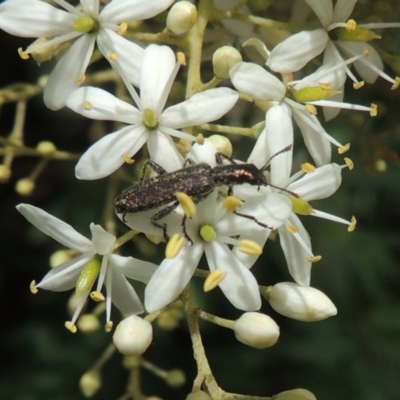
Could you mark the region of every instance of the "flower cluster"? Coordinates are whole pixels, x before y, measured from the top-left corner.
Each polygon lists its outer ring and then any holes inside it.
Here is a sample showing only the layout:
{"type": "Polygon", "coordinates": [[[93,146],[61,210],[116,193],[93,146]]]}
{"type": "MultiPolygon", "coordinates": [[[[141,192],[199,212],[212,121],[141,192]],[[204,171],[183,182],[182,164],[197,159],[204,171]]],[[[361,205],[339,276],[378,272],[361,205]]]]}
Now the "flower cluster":
{"type": "MultiPolygon", "coordinates": [[[[312,264],[322,259],[313,252],[311,239],[302,221],[303,216],[314,216],[347,225],[349,231],[355,230],[355,217],[348,220],[316,209],[309,203],[333,195],[341,185],[343,168],[354,168],[349,157],[332,163],[332,147],[337,149],[340,157],[350,148],[327,131],[317,112],[320,106],[326,121],[336,117],[342,108],[377,115],[376,104],[360,105],[344,102],[344,86],[348,76],[358,89],[363,85],[351,71],[352,65],[363,80],[372,84],[380,75],[396,89],[400,81],[383,72],[383,63],[377,51],[367,42],[378,37],[371,29],[394,28],[400,24],[358,24],[349,18],[358,0],[338,0],[333,8],[332,0],[305,0],[319,20],[321,28],[294,34],[269,50],[259,38],[246,38],[244,45],[254,47],[264,58],[264,65],[242,59],[242,52],[228,45],[215,51],[213,58],[214,78],[205,85],[200,80],[201,37],[196,20],[199,12],[193,4],[183,1],[175,4],[168,13],[166,30],[155,36],[134,36],[133,21],[152,18],[171,6],[174,0],[111,0],[104,5],[98,0],[83,0],[75,7],[63,0],[53,0],[61,9],[39,0],[8,0],[0,5],[0,28],[11,34],[36,39],[27,49],[19,51],[22,58],[34,57],[39,62],[58,57],[58,62],[48,78],[44,91],[44,103],[52,110],[66,107],[92,120],[113,121],[116,127],[92,144],[81,156],[75,167],[75,177],[83,181],[111,177],[144,148],[156,173],[148,180],[144,178],[121,196],[117,216],[133,230],[146,234],[158,243],[167,241],[164,258],[159,265],[113,253],[134,235],[119,237],[94,223],[90,225],[92,240],[87,239],[68,224],[32,205],[20,204],[16,208],[34,226],[71,250],[73,256],[50,271],[38,284],[32,283],[31,290],[63,291],[75,288],[77,307],[66,327],[75,333],[75,324],[89,296],[95,301],[106,301],[106,331],[112,330],[111,303],[125,316],[132,316],[115,332],[114,341],[124,354],[141,354],[151,342],[151,327],[139,321],[137,314],[159,312],[179,298],[195,274],[205,278],[204,290],[208,291],[218,286],[233,307],[249,313],[235,322],[234,331],[239,341],[258,348],[268,347],[278,341],[279,327],[268,317],[259,315],[263,296],[277,312],[297,320],[316,321],[336,314],[336,308],[323,293],[311,287],[312,264]],[[239,98],[247,100],[264,112],[265,117],[249,129],[256,140],[245,161],[232,158],[232,146],[228,139],[219,135],[204,137],[199,131],[229,132],[229,127],[210,124],[223,118],[223,124],[235,119],[239,98]],[[262,287],[254,267],[268,239],[278,233],[292,282],[280,283],[271,288],[262,287]],[[123,98],[100,87],[86,85],[85,76],[88,65],[102,54],[118,77],[123,98]],[[179,73],[189,75],[185,99],[170,106],[168,102],[179,73]],[[307,150],[315,165],[308,163],[303,151],[303,164],[293,157],[299,153],[294,138],[296,127],[300,130],[307,150]],[[139,335],[144,328],[147,332],[144,344],[133,350],[127,337],[139,335]],[[128,278],[146,283],[143,305],[128,278]],[[209,271],[197,269],[204,254],[209,271]],[[182,52],[167,44],[178,44],[182,52]]],[[[221,0],[213,11],[227,8],[221,0]]],[[[246,29],[248,35],[253,35],[253,29],[246,29]]]]}

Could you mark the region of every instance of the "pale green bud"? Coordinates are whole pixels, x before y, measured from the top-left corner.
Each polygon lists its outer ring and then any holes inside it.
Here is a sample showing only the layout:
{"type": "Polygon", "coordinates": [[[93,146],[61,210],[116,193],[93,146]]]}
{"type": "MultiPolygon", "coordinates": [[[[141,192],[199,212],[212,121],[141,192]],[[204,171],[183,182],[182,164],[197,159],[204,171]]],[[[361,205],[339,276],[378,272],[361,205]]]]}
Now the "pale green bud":
{"type": "Polygon", "coordinates": [[[197,19],[197,9],[193,4],[188,1],[179,1],[171,8],[167,16],[166,23],[167,29],[171,32],[176,35],[183,35],[187,33],[194,25],[197,19]]]}
{"type": "Polygon", "coordinates": [[[220,79],[225,79],[229,78],[229,72],[231,68],[242,61],[242,57],[239,51],[233,47],[229,46],[223,46],[216,50],[213,55],[212,59],[213,71],[215,76],[220,79]]]}
{"type": "Polygon", "coordinates": [[[186,398],[186,400],[212,400],[212,399],[206,392],[202,391],[197,391],[189,394],[186,398]]]}
{"type": "Polygon", "coordinates": [[[186,381],[186,379],[185,375],[183,371],[179,369],[174,369],[170,371],[169,371],[167,376],[166,379],[167,383],[172,387],[179,387],[183,385],[186,381]]]}
{"type": "Polygon", "coordinates": [[[101,385],[101,376],[98,370],[90,370],[84,374],[81,378],[79,384],[80,388],[82,392],[85,397],[91,397],[100,389],[101,385]]]}
{"type": "Polygon", "coordinates": [[[317,400],[313,393],[305,389],[299,388],[282,392],[278,394],[271,399],[275,400],[317,400]]]}
{"type": "Polygon", "coordinates": [[[24,178],[19,180],[18,180],[15,187],[16,192],[22,196],[28,196],[31,194],[35,187],[35,183],[32,179],[28,178],[24,178]]]}

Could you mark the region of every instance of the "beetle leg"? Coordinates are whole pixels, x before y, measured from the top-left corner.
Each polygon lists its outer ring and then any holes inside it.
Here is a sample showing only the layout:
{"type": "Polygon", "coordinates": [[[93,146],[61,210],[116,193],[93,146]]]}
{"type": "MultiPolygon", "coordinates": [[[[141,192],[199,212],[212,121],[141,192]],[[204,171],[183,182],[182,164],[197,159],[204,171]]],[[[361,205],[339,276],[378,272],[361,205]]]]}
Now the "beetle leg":
{"type": "Polygon", "coordinates": [[[268,226],[269,225],[263,223],[259,221],[253,216],[245,214],[239,213],[237,211],[233,211],[233,213],[239,216],[252,220],[262,227],[267,228],[272,230],[275,228],[268,226]]]}
{"type": "Polygon", "coordinates": [[[191,158],[187,158],[184,162],[183,167],[184,168],[188,165],[196,165],[195,161],[191,158]]]}
{"type": "Polygon", "coordinates": [[[153,216],[151,219],[151,223],[155,226],[162,229],[164,238],[168,243],[169,237],[167,233],[167,224],[158,222],[161,219],[167,216],[177,207],[179,203],[177,201],[172,204],[162,209],[155,214],[153,216]]]}
{"type": "Polygon", "coordinates": [[[162,175],[168,172],[162,167],[162,166],[151,160],[147,160],[144,164],[142,168],[142,170],[140,180],[141,181],[144,179],[146,171],[146,169],[148,166],[159,175],[162,175]]]}
{"type": "Polygon", "coordinates": [[[215,157],[217,164],[222,165],[223,163],[223,159],[230,161],[231,164],[237,164],[235,160],[232,158],[222,153],[218,152],[216,154],[215,152],[215,157]]]}

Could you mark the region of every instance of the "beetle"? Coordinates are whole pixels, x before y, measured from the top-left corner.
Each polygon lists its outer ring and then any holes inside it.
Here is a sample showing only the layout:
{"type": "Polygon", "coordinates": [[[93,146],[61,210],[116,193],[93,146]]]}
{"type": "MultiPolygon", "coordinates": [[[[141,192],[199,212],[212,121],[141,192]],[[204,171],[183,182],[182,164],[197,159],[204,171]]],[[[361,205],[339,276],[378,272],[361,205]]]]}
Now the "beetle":
{"type": "MultiPolygon", "coordinates": [[[[172,172],[168,172],[158,164],[151,160],[146,161],[143,167],[140,181],[125,189],[115,200],[114,204],[115,212],[122,215],[122,220],[126,223],[126,214],[150,210],[167,204],[167,206],[156,212],[150,220],[153,225],[162,229],[164,237],[168,241],[167,226],[158,221],[170,214],[179,204],[175,196],[175,192],[182,192],[191,197],[194,203],[198,203],[209,195],[214,189],[223,185],[228,186],[228,195],[232,194],[234,185],[245,184],[256,186],[266,186],[277,187],[268,183],[264,173],[272,158],[291,149],[291,144],[272,156],[265,165],[260,169],[253,164],[238,164],[231,158],[221,153],[215,153],[217,165],[213,167],[206,163],[195,164],[191,159],[186,160],[183,168],[172,172]],[[148,180],[144,180],[145,173],[147,167],[151,167],[158,175],[148,180]],[[228,160],[231,164],[223,164],[224,159],[228,160]]],[[[254,220],[258,224],[263,227],[273,229],[252,216],[235,212],[237,215],[254,220]]],[[[185,235],[190,241],[185,230],[185,215],[182,224],[185,235]]],[[[296,197],[297,195],[283,188],[278,188],[296,197]]]]}

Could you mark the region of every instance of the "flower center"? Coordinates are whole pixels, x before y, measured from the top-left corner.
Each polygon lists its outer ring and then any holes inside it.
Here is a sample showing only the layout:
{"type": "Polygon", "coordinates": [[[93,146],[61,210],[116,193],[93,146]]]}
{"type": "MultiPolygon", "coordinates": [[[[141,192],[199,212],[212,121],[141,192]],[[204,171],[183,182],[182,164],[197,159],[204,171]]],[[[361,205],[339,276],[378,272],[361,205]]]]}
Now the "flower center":
{"type": "Polygon", "coordinates": [[[76,31],[84,33],[93,33],[97,32],[100,26],[99,22],[91,17],[86,16],[84,17],[80,17],[76,19],[73,25],[73,29],[76,31]]]}
{"type": "Polygon", "coordinates": [[[84,267],[77,281],[75,291],[77,296],[80,296],[87,291],[92,287],[94,282],[97,278],[99,274],[101,264],[99,258],[95,257],[84,267]]]}
{"type": "Polygon", "coordinates": [[[143,112],[143,121],[147,128],[154,130],[158,125],[158,117],[154,110],[150,109],[145,109],[143,112]]]}
{"type": "Polygon", "coordinates": [[[217,235],[216,231],[214,229],[211,225],[203,225],[200,229],[199,233],[202,239],[207,242],[211,242],[216,239],[217,235]]]}

